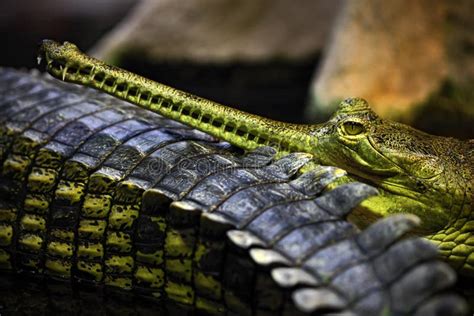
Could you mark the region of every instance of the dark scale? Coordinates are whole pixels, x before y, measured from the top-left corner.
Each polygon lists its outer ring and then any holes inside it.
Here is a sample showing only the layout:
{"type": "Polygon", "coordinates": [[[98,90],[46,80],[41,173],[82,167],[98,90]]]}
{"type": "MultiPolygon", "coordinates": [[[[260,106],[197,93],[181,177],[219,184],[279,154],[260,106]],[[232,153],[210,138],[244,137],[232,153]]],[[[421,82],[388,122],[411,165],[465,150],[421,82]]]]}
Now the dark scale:
{"type": "MultiPolygon", "coordinates": [[[[20,291],[32,291],[24,302],[16,301],[20,284],[0,280],[0,312],[8,314],[14,308],[26,312],[73,314],[81,312],[143,314],[160,311],[171,314],[226,314],[299,315],[305,311],[376,315],[384,311],[403,314],[422,309],[432,311],[438,306],[453,308],[462,305],[457,297],[445,294],[448,284],[437,281],[449,279],[450,271],[436,260],[436,251],[419,239],[399,240],[415,223],[407,216],[388,218],[360,231],[345,220],[353,207],[376,192],[370,187],[359,183],[346,184],[328,192],[326,188],[341,176],[335,168],[323,167],[300,175],[297,170],[308,162],[308,157],[297,153],[275,159],[275,150],[265,146],[249,153],[243,153],[202,133],[102,94],[10,70],[0,72],[0,111],[16,114],[5,119],[11,128],[0,130],[3,157],[0,184],[0,269],[8,271],[32,271],[25,278],[45,277],[45,282],[20,291]],[[428,277],[428,271],[436,271],[436,276],[428,277]],[[403,307],[392,302],[404,302],[403,307]]],[[[150,91],[128,91],[144,102],[152,96],[150,91]]],[[[91,75],[92,70],[75,65],[66,73],[77,72],[91,75]]],[[[172,108],[190,110],[183,105],[162,99],[172,108]]],[[[103,74],[95,77],[107,84],[116,84],[103,74]]],[[[189,116],[196,119],[202,114],[189,111],[189,116]]],[[[239,128],[227,122],[226,129],[239,128]]]]}
{"type": "MultiPolygon", "coordinates": [[[[50,144],[57,144],[60,146],[45,148],[38,156],[33,170],[42,171],[43,176],[36,176],[39,180],[47,183],[42,187],[50,190],[43,190],[42,193],[50,196],[50,203],[49,212],[50,223],[44,248],[48,251],[48,256],[44,259],[44,263],[51,273],[62,275],[64,271],[69,273],[73,267],[73,263],[71,259],[76,251],[75,230],[79,205],[84,194],[85,185],[81,182],[68,181],[62,179],[61,174],[55,174],[54,177],[47,178],[43,175],[49,173],[56,169],[51,168],[51,161],[55,161],[61,163],[74,153],[82,142],[92,135],[92,133],[114,123],[120,118],[109,114],[109,120],[102,120],[97,114],[102,112],[96,110],[92,115],[85,115],[56,132],[50,144]],[[68,148],[64,151],[55,151],[59,148],[68,148]],[[58,261],[57,257],[62,257],[58,261]]],[[[28,197],[30,200],[37,198],[35,190],[30,190],[31,192],[28,197]]],[[[84,108],[95,109],[86,105],[84,108]]]]}
{"type": "Polygon", "coordinates": [[[2,85],[0,89],[0,95],[3,100],[4,93],[19,85],[23,82],[31,82],[30,80],[24,77],[21,73],[12,71],[8,71],[3,73],[2,78],[2,85]]]}
{"type": "MultiPolygon", "coordinates": [[[[11,190],[18,189],[22,182],[27,181],[27,186],[33,193],[51,190],[56,181],[56,177],[55,170],[40,170],[42,169],[34,166],[34,158],[36,157],[40,144],[47,141],[49,137],[48,135],[31,128],[21,133],[21,137],[16,138],[12,143],[12,152],[3,164],[7,167],[3,170],[6,177],[6,181],[11,181],[11,190]],[[30,173],[27,178],[28,171],[30,173]]],[[[22,248],[27,248],[31,246],[34,251],[37,252],[39,243],[43,248],[45,241],[45,225],[39,229],[31,229],[34,231],[29,232],[30,228],[36,225],[30,225],[25,228],[25,232],[16,237],[22,248]]],[[[61,114],[69,108],[65,107],[59,107],[52,111],[38,117],[31,126],[35,126],[40,121],[44,121],[42,128],[47,131],[48,124],[52,122],[45,118],[54,117],[61,117],[61,114]]],[[[49,202],[50,204],[51,200],[43,196],[36,198],[30,194],[26,194],[23,198],[25,202],[25,207],[27,201],[29,206],[33,204],[39,204],[37,200],[49,202]]],[[[20,211],[18,217],[20,221],[31,221],[31,216],[20,211]]],[[[35,267],[41,263],[38,257],[38,260],[27,260],[28,267],[35,267]]],[[[76,118],[72,117],[70,121],[62,119],[65,127],[76,118]]],[[[22,198],[17,202],[21,210],[21,206],[22,198]]],[[[40,220],[46,221],[45,215],[40,220]]],[[[87,113],[87,109],[86,111],[77,113],[87,113]]],[[[53,109],[55,104],[51,104],[53,109]]],[[[56,126],[62,124],[52,124],[56,126]]],[[[55,133],[51,134],[54,138],[55,133]]],[[[58,120],[52,120],[56,123],[58,120]]]]}
{"type": "Polygon", "coordinates": [[[10,106],[10,111],[6,111],[1,114],[4,116],[3,121],[11,120],[19,122],[30,122],[47,111],[48,107],[50,111],[52,107],[42,105],[45,103],[57,103],[59,97],[64,97],[67,93],[56,88],[51,88],[49,89],[41,90],[38,92],[27,96],[27,97],[15,100],[16,105],[11,107],[10,106]]]}
{"type": "Polygon", "coordinates": [[[2,94],[2,100],[0,103],[2,106],[0,113],[14,113],[15,109],[8,106],[10,105],[21,104],[22,99],[28,99],[31,95],[35,95],[37,93],[42,90],[43,87],[30,81],[26,80],[23,77],[18,83],[9,88],[4,90],[2,94]]]}

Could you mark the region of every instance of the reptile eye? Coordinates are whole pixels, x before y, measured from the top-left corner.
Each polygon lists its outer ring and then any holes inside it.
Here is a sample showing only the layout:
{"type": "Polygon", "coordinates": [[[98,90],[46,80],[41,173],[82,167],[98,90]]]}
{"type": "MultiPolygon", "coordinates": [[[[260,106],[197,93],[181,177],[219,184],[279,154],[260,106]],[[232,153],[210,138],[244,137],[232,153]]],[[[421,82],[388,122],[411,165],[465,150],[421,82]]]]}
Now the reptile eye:
{"type": "Polygon", "coordinates": [[[363,124],[357,122],[351,121],[347,121],[349,122],[344,122],[342,125],[342,129],[345,134],[348,135],[353,136],[361,134],[364,132],[365,132],[365,128],[363,124]]]}

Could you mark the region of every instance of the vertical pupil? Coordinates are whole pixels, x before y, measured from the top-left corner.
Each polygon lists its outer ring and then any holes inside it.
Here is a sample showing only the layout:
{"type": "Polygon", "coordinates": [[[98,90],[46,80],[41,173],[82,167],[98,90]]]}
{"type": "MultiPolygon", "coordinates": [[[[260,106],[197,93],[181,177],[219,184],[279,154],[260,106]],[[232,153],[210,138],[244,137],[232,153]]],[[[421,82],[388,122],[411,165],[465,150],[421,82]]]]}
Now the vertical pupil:
{"type": "Polygon", "coordinates": [[[351,135],[355,135],[360,134],[363,130],[363,126],[362,128],[361,124],[353,122],[346,122],[344,125],[345,129],[347,134],[351,135]]]}

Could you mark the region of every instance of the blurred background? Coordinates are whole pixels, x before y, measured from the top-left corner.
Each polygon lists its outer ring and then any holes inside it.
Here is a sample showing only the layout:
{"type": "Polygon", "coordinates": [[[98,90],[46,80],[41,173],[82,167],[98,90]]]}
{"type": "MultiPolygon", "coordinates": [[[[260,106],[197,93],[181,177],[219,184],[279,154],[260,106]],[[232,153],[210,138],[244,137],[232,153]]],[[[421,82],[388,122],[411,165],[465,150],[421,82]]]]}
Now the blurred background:
{"type": "Polygon", "coordinates": [[[50,38],[60,40],[69,40],[86,49],[90,47],[108,31],[112,29],[130,10],[137,2],[133,0],[84,0],[80,1],[66,0],[44,0],[40,1],[18,0],[1,0],[0,5],[0,21],[1,49],[0,54],[1,58],[0,65],[5,66],[32,68],[36,67],[35,56],[39,42],[44,38],[50,38]]]}
{"type": "Polygon", "coordinates": [[[380,116],[407,123],[434,134],[474,139],[474,1],[386,0],[335,1],[319,0],[189,0],[184,1],[164,0],[44,0],[40,1],[2,0],[0,4],[0,32],[1,38],[0,67],[35,68],[37,43],[45,38],[76,43],[81,49],[101,59],[158,81],[218,102],[272,118],[292,122],[323,122],[336,108],[341,99],[353,96],[365,97],[380,116]]]}

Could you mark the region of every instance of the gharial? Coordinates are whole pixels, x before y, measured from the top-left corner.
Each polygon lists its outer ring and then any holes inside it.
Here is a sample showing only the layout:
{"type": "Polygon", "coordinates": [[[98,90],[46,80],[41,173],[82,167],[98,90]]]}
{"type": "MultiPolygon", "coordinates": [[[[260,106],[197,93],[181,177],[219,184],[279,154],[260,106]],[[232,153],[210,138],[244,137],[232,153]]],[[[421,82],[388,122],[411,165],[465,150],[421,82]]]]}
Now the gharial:
{"type": "Polygon", "coordinates": [[[283,123],[243,112],[182,92],[96,60],[81,53],[74,44],[66,42],[62,45],[46,39],[42,44],[40,57],[45,59],[48,72],[58,78],[96,88],[172,119],[179,121],[249,151],[264,144],[274,147],[280,152],[309,152],[319,164],[341,167],[349,172],[349,177],[371,184],[380,189],[380,194],[364,201],[351,217],[358,225],[365,225],[377,218],[396,213],[412,213],[420,217],[421,223],[418,232],[438,245],[441,253],[461,273],[474,275],[474,140],[464,141],[452,138],[433,136],[399,123],[382,119],[373,112],[365,100],[357,98],[344,100],[328,122],[318,125],[302,125],[283,123]]]}
{"type": "MultiPolygon", "coordinates": [[[[408,155],[418,178],[396,173],[402,170],[401,156],[390,155],[375,136],[364,137],[370,130],[387,125],[399,129],[395,123],[373,124],[380,121],[361,99],[347,100],[331,121],[320,126],[289,125],[246,114],[175,90],[103,64],[80,53],[74,45],[44,41],[39,57],[55,77],[99,88],[140,104],[142,108],[92,89],[62,82],[37,73],[0,68],[0,313],[79,313],[78,306],[86,312],[140,314],[147,305],[153,314],[162,309],[173,314],[205,314],[292,315],[296,312],[353,315],[431,315],[435,314],[466,315],[467,309],[463,299],[446,290],[455,282],[456,274],[447,264],[437,259],[438,252],[432,243],[416,236],[403,237],[421,221],[412,214],[383,215],[405,209],[395,201],[423,205],[423,194],[430,194],[433,204],[446,202],[433,192],[426,175],[429,170],[421,168],[425,160],[408,155]],[[32,295],[19,294],[17,273],[25,274],[34,286],[32,295]],[[402,189],[406,179],[412,179],[420,196],[417,203],[402,189]],[[381,147],[393,163],[379,158],[375,145],[381,147]],[[382,218],[362,229],[347,221],[348,216],[362,227],[377,217],[382,218]],[[37,288],[37,278],[45,280],[46,291],[37,288]],[[215,137],[184,125],[180,121],[210,133],[215,137]],[[318,163],[342,165],[346,170],[318,163]],[[117,307],[116,294],[123,298],[117,307]],[[362,208],[352,211],[363,200],[362,208]],[[161,115],[148,110],[154,107],[161,115]]],[[[465,254],[459,267],[463,273],[470,273],[468,251],[471,235],[459,232],[442,238],[453,251],[449,257],[455,260],[454,252],[463,249],[465,254]],[[456,247],[447,240],[466,241],[456,247]]],[[[426,237],[440,220],[433,220],[418,229],[426,237]]],[[[431,138],[405,128],[412,137],[431,138]]],[[[470,220],[459,216],[464,229],[469,228],[470,220]]],[[[407,151],[397,139],[398,153],[407,151]]],[[[418,146],[418,152],[426,152],[431,148],[418,146]]],[[[471,201],[466,201],[464,210],[468,212],[471,201]]],[[[438,167],[434,158],[428,162],[438,167]]]]}

